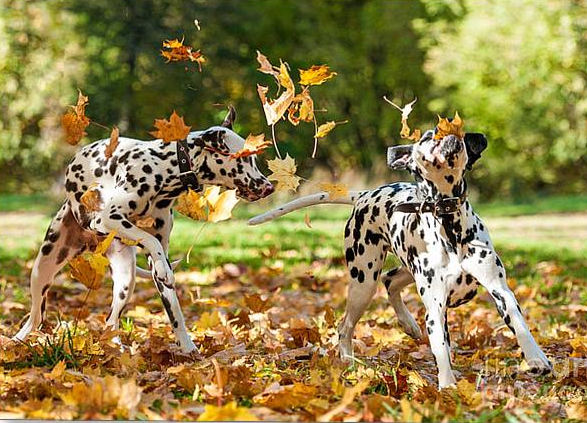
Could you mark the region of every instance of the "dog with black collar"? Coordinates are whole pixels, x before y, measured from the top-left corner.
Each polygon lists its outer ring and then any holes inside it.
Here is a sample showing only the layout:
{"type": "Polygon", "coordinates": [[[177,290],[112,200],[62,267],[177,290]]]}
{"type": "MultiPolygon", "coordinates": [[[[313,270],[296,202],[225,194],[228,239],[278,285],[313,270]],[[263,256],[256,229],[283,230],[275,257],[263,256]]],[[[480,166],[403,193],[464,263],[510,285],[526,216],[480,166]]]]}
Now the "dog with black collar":
{"type": "Polygon", "coordinates": [[[181,350],[186,353],[194,352],[197,348],[188,334],[175,290],[173,268],[168,259],[169,238],[173,223],[172,207],[177,197],[189,188],[200,192],[205,184],[214,184],[237,190],[237,196],[248,201],[255,201],[273,193],[273,186],[256,166],[256,156],[233,158],[229,157],[243,148],[244,139],[231,130],[236,114],[232,106],[222,125],[191,133],[183,140],[167,143],[161,140],[147,141],[120,137],[118,145],[111,157],[104,155],[109,139],[97,141],[82,148],[75,156],[67,168],[65,178],[66,200],[50,224],[32,270],[30,285],[32,300],[31,311],[27,321],[14,338],[21,341],[40,325],[44,317],[48,291],[56,274],[70,259],[88,249],[93,249],[109,232],[116,231],[116,237],[105,254],[110,262],[110,271],[113,281],[113,299],[106,325],[118,330],[120,316],[134,290],[137,271],[143,275],[148,272],[136,268],[137,247],[122,243],[121,237],[136,242],[148,252],[152,277],[160,294],[168,317],[181,350]],[[90,187],[99,195],[101,206],[99,211],[88,211],[80,201],[82,196],[90,187]],[[135,222],[147,217],[154,218],[154,227],[147,229],[138,227],[135,222]]]}
{"type": "Polygon", "coordinates": [[[464,175],[480,157],[487,144],[486,136],[478,133],[442,134],[437,128],[424,133],[417,143],[388,148],[388,166],[393,169],[407,169],[416,179],[415,183],[400,182],[383,186],[371,191],[350,192],[348,198],[330,198],[328,193],[320,193],[303,197],[251,219],[248,224],[255,225],[268,221],[300,208],[316,204],[333,203],[355,205],[345,229],[345,256],[351,279],[344,318],[338,326],[340,355],[347,360],[353,356],[352,339],[355,326],[374,296],[378,280],[382,281],[388,290],[389,300],[396,312],[399,321],[405,332],[416,339],[422,336],[421,330],[401,299],[400,291],[414,282],[426,309],[425,325],[438,369],[438,383],[441,388],[456,383],[451,365],[450,342],[447,320],[447,308],[461,305],[475,297],[478,285],[485,287],[494,299],[498,312],[515,336],[532,371],[544,373],[552,369],[551,363],[535,341],[526,324],[517,301],[507,284],[503,263],[494,249],[486,226],[474,211],[467,197],[467,188],[464,175]],[[399,258],[402,266],[382,274],[382,268],[388,252],[399,258]]]}

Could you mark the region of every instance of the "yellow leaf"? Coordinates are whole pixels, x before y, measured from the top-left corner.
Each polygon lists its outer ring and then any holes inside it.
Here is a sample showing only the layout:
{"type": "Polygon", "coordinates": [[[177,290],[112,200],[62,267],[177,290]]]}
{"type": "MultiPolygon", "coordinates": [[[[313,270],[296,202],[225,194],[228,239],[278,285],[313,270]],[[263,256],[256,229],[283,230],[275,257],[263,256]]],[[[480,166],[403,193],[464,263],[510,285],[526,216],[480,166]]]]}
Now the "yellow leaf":
{"type": "Polygon", "coordinates": [[[417,100],[417,97],[411,102],[402,107],[399,106],[384,96],[384,100],[400,111],[402,115],[401,120],[402,127],[400,131],[400,136],[405,139],[408,139],[416,141],[420,139],[421,135],[421,131],[417,128],[412,134],[407,122],[409,116],[413,109],[413,107],[417,100]]]}
{"type": "Polygon", "coordinates": [[[291,190],[296,191],[299,185],[300,177],[296,176],[297,167],[295,163],[295,159],[291,158],[288,153],[284,159],[277,158],[267,162],[268,167],[272,174],[268,176],[269,180],[277,181],[277,190],[291,190]]]}
{"type": "Polygon", "coordinates": [[[70,106],[74,109],[62,116],[61,121],[62,127],[65,133],[65,140],[71,145],[77,145],[83,136],[86,135],[85,128],[90,124],[90,119],[85,116],[85,108],[89,102],[88,97],[83,95],[81,91],[78,91],[78,100],[76,106],[70,106]]]}
{"type": "Polygon", "coordinates": [[[207,202],[205,198],[193,190],[189,189],[188,192],[183,192],[178,198],[177,202],[176,211],[192,219],[197,220],[206,220],[206,211],[205,209],[207,202]]]}
{"type": "Polygon", "coordinates": [[[305,404],[313,398],[315,397],[318,390],[315,386],[310,386],[295,382],[294,384],[281,386],[277,383],[272,384],[261,393],[252,398],[254,402],[264,405],[270,408],[279,409],[283,409],[293,407],[297,407],[305,404]]]}
{"type": "Polygon", "coordinates": [[[348,197],[349,193],[348,191],[348,187],[344,184],[320,183],[319,185],[320,189],[329,193],[330,199],[341,198],[348,197]]]}
{"type": "Polygon", "coordinates": [[[566,404],[565,408],[568,418],[572,420],[583,421],[587,421],[587,404],[583,402],[579,399],[573,399],[566,404]]]}
{"type": "Polygon", "coordinates": [[[313,100],[310,95],[309,90],[306,88],[299,94],[295,96],[289,109],[288,110],[288,120],[294,125],[298,125],[300,121],[309,122],[314,121],[314,107],[313,100]]]}
{"type": "Polygon", "coordinates": [[[282,62],[280,64],[280,71],[278,77],[279,82],[281,86],[283,86],[286,90],[291,91],[293,92],[295,89],[294,84],[289,74],[286,63],[282,62]]]}
{"type": "Polygon", "coordinates": [[[309,70],[303,70],[299,69],[300,75],[300,85],[319,85],[338,74],[335,72],[331,71],[328,65],[313,65],[309,70]]]}
{"type": "Polygon", "coordinates": [[[215,202],[211,202],[208,199],[209,211],[207,221],[214,223],[232,218],[232,210],[239,200],[236,195],[236,190],[226,190],[216,198],[215,202]]]}
{"type": "Polygon", "coordinates": [[[402,416],[401,421],[408,422],[414,422],[418,423],[422,421],[422,415],[417,412],[412,406],[410,402],[406,397],[402,397],[400,401],[400,405],[402,412],[402,416]]]}
{"type": "Polygon", "coordinates": [[[311,223],[310,221],[310,217],[308,213],[309,212],[306,212],[304,218],[304,222],[309,229],[312,229],[311,223]]]}
{"type": "Polygon", "coordinates": [[[238,406],[234,400],[222,406],[217,406],[209,404],[205,405],[204,412],[198,417],[197,421],[257,421],[258,419],[250,412],[248,408],[238,406]]]}
{"type": "Polygon", "coordinates": [[[438,116],[439,121],[437,125],[437,130],[434,139],[438,140],[443,138],[448,135],[455,135],[460,138],[464,138],[464,121],[460,117],[456,111],[455,116],[451,122],[446,118],[442,118],[438,116]]]}
{"type": "Polygon", "coordinates": [[[338,125],[343,123],[347,123],[347,121],[339,122],[330,121],[323,124],[318,127],[315,136],[315,138],[322,138],[328,135],[328,133],[338,125]]]}
{"type": "Polygon", "coordinates": [[[367,388],[369,384],[369,380],[364,380],[359,382],[354,386],[345,388],[344,391],[343,397],[338,405],[327,413],[318,417],[317,420],[320,421],[330,421],[338,414],[345,410],[347,406],[351,404],[357,395],[359,395],[367,388]]]}
{"type": "Polygon", "coordinates": [[[154,226],[155,225],[155,221],[152,217],[148,216],[144,218],[136,221],[135,220],[135,225],[140,228],[150,228],[154,226]]]}
{"type": "Polygon", "coordinates": [[[127,238],[121,237],[120,240],[122,243],[128,246],[135,246],[139,244],[140,240],[132,240],[127,238]]]}
{"type": "Polygon", "coordinates": [[[169,120],[163,119],[155,119],[154,125],[157,131],[151,131],[150,134],[157,138],[161,139],[166,143],[173,141],[186,139],[192,127],[185,125],[184,118],[179,116],[175,111],[173,111],[169,120]]]}
{"type": "Polygon", "coordinates": [[[51,372],[48,376],[49,379],[56,380],[60,380],[62,377],[66,369],[66,365],[64,361],[62,360],[55,365],[51,372]]]}
{"type": "Polygon", "coordinates": [[[204,329],[211,329],[219,325],[220,321],[218,311],[215,311],[209,312],[203,312],[200,316],[197,322],[194,324],[195,328],[204,329]]]}
{"type": "Polygon", "coordinates": [[[163,47],[170,50],[160,50],[161,55],[167,59],[166,63],[170,62],[185,61],[197,62],[201,72],[201,65],[205,62],[205,58],[199,49],[194,49],[194,47],[182,44],[184,40],[172,39],[174,40],[167,40],[162,43],[163,47]]]}
{"type": "Polygon", "coordinates": [[[246,139],[242,149],[235,153],[229,157],[233,159],[241,157],[245,157],[257,154],[259,154],[265,150],[270,146],[272,142],[265,140],[265,135],[261,134],[257,135],[250,134],[246,139]]]}
{"type": "Polygon", "coordinates": [[[481,393],[477,392],[475,385],[471,383],[466,379],[462,378],[457,384],[457,391],[460,397],[464,403],[470,406],[474,407],[480,404],[482,399],[481,397],[481,393]]]}
{"type": "Polygon", "coordinates": [[[105,239],[98,244],[94,252],[85,252],[73,258],[69,263],[71,270],[71,277],[77,280],[83,284],[89,289],[98,289],[109,265],[109,260],[104,255],[116,235],[116,231],[112,231],[105,239]]]}
{"type": "Polygon", "coordinates": [[[117,147],[119,143],[118,138],[119,140],[119,129],[115,126],[112,130],[110,137],[110,141],[105,150],[105,156],[107,159],[111,157],[117,147]]]}
{"type": "Polygon", "coordinates": [[[281,119],[290,106],[295,96],[295,92],[292,90],[286,90],[275,100],[268,99],[266,96],[268,88],[257,84],[258,94],[261,100],[268,125],[273,125],[281,119]]]}
{"type": "Polygon", "coordinates": [[[97,184],[93,183],[80,198],[80,204],[83,205],[88,212],[100,211],[102,208],[102,203],[100,193],[97,187],[97,184]]]}

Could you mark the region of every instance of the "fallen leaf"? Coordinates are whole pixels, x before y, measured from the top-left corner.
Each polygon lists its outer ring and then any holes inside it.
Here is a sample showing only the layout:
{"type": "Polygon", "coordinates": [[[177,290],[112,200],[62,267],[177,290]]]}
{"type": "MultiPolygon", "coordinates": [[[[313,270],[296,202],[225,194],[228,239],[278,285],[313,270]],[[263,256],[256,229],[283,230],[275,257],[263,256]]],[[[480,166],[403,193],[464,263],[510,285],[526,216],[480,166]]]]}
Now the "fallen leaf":
{"type": "Polygon", "coordinates": [[[99,288],[109,265],[109,259],[104,255],[112,242],[116,235],[116,231],[112,231],[105,239],[98,244],[94,252],[85,252],[69,261],[71,277],[77,280],[83,284],[89,289],[95,289],[99,288]]]}
{"type": "Polygon", "coordinates": [[[319,85],[338,74],[335,72],[331,71],[328,65],[314,65],[309,68],[311,69],[305,70],[299,69],[300,77],[300,85],[319,85]]]}
{"type": "Polygon", "coordinates": [[[80,198],[80,204],[83,205],[88,212],[94,212],[102,210],[102,202],[100,192],[98,188],[96,182],[88,188],[80,198]]]}
{"type": "Polygon", "coordinates": [[[257,135],[250,134],[246,139],[242,149],[235,153],[230,156],[231,159],[246,157],[257,154],[259,154],[266,150],[273,142],[265,140],[265,135],[261,134],[257,135]]]}
{"type": "Polygon", "coordinates": [[[217,406],[206,403],[204,411],[198,418],[197,421],[257,421],[258,419],[250,412],[249,408],[238,406],[236,402],[232,401],[222,406],[217,406]]]}
{"type": "Polygon", "coordinates": [[[255,396],[252,400],[256,403],[264,405],[270,408],[279,409],[284,409],[292,407],[297,407],[305,404],[315,397],[318,389],[314,386],[308,386],[301,383],[296,383],[289,385],[280,385],[277,382],[272,384],[261,393],[255,396]]]}
{"type": "Polygon", "coordinates": [[[169,120],[163,119],[155,119],[154,125],[157,131],[151,131],[150,134],[157,138],[161,139],[166,143],[173,141],[186,139],[192,127],[185,125],[184,118],[179,116],[175,111],[173,111],[169,120]]]}
{"type": "Polygon", "coordinates": [[[263,300],[257,292],[252,294],[244,296],[244,300],[245,304],[252,312],[257,313],[263,312],[267,310],[270,306],[269,299],[263,300]]]}
{"type": "MultiPolygon", "coordinates": [[[[369,385],[369,381],[364,380],[359,382],[353,387],[347,387],[344,389],[344,393],[340,403],[330,411],[322,415],[317,417],[317,421],[330,421],[338,414],[344,411],[346,407],[352,403],[356,396],[362,393],[369,385]]],[[[413,421],[411,420],[403,420],[406,421],[413,421]]]]}
{"type": "Polygon", "coordinates": [[[108,159],[112,156],[119,143],[119,129],[115,126],[112,130],[110,137],[110,140],[105,150],[105,157],[108,159]]]}
{"type": "Polygon", "coordinates": [[[284,159],[276,158],[267,162],[268,167],[272,174],[268,176],[268,180],[277,181],[277,190],[285,191],[290,190],[296,191],[301,178],[296,175],[297,167],[295,163],[295,159],[291,158],[288,153],[284,159]]]}
{"type": "Polygon", "coordinates": [[[476,388],[474,384],[463,378],[458,381],[457,386],[457,391],[460,397],[464,403],[470,406],[474,407],[480,404],[482,399],[481,393],[476,391],[476,388]]]}
{"type": "Polygon", "coordinates": [[[89,102],[88,97],[83,95],[81,91],[78,91],[78,100],[76,106],[70,106],[74,109],[68,112],[62,116],[61,121],[62,127],[65,133],[66,142],[72,145],[77,145],[86,133],[85,128],[90,124],[90,119],[85,114],[85,109],[89,102]]]}
{"type": "Polygon", "coordinates": [[[329,183],[318,183],[321,190],[328,192],[331,200],[338,198],[345,198],[349,196],[348,188],[345,184],[329,183]]]}

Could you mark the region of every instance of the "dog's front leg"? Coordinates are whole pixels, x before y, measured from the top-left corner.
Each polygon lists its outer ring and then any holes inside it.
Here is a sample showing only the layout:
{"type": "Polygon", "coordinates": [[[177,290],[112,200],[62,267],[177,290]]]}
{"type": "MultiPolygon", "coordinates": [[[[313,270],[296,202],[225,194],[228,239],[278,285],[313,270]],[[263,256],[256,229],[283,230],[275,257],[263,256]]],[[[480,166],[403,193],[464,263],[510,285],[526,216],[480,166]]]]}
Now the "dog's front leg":
{"type": "Polygon", "coordinates": [[[439,388],[443,388],[454,384],[456,380],[452,370],[450,354],[450,343],[449,336],[446,325],[446,318],[447,296],[442,281],[437,278],[429,284],[427,278],[418,275],[416,282],[418,289],[426,309],[426,327],[432,352],[435,358],[438,369],[438,380],[439,388]]]}
{"type": "Polygon", "coordinates": [[[462,263],[463,270],[475,277],[488,291],[494,299],[497,309],[500,315],[516,337],[525,358],[532,372],[539,373],[549,373],[552,369],[552,365],[531,334],[527,326],[518,303],[513,293],[507,285],[505,269],[499,257],[487,239],[482,241],[473,241],[469,246],[469,254],[462,263]]]}
{"type": "Polygon", "coordinates": [[[110,204],[104,210],[104,214],[102,220],[102,224],[107,231],[116,230],[118,235],[141,243],[150,253],[149,259],[153,276],[153,279],[160,294],[167,314],[178,342],[182,351],[188,353],[197,349],[187,332],[183,315],[181,311],[180,304],[175,291],[174,282],[174,275],[162,245],[156,237],[137,227],[124,216],[119,213],[116,205],[110,204]]]}

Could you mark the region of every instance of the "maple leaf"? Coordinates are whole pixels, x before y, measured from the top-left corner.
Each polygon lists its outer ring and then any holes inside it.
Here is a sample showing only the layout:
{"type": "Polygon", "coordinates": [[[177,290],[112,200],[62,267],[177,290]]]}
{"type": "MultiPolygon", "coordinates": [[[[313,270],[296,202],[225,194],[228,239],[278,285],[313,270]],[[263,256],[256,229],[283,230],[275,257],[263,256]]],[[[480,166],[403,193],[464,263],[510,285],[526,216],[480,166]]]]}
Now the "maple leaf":
{"type": "Polygon", "coordinates": [[[177,39],[162,41],[163,48],[167,48],[169,50],[160,50],[161,55],[167,59],[166,63],[172,62],[185,61],[197,62],[200,72],[201,70],[201,65],[205,62],[205,58],[199,49],[195,51],[194,47],[183,45],[184,38],[180,41],[177,39]]]}
{"type": "Polygon", "coordinates": [[[416,128],[412,134],[407,122],[409,116],[413,109],[413,107],[417,100],[417,97],[411,102],[407,104],[402,108],[384,96],[384,100],[400,111],[402,115],[401,120],[402,127],[400,131],[400,136],[405,139],[408,139],[416,141],[420,139],[421,135],[421,131],[416,128]]]}
{"type": "Polygon", "coordinates": [[[236,402],[232,401],[222,406],[217,406],[209,404],[205,405],[204,412],[198,417],[197,421],[258,421],[257,417],[252,414],[249,408],[238,406],[236,402]]]}
{"type": "Polygon", "coordinates": [[[190,189],[187,193],[183,193],[178,199],[177,211],[195,220],[205,220],[214,223],[232,218],[232,210],[239,200],[236,195],[236,190],[227,190],[220,193],[220,186],[212,186],[205,189],[203,196],[190,189]]]}
{"type": "Polygon", "coordinates": [[[304,89],[301,93],[295,96],[292,101],[291,105],[288,110],[288,120],[294,125],[298,125],[300,121],[310,122],[315,119],[314,112],[314,104],[308,89],[304,89]]]}
{"type": "Polygon", "coordinates": [[[155,221],[152,217],[148,216],[147,217],[135,221],[135,225],[140,228],[150,228],[154,226],[155,225],[155,221]]]}
{"type": "Polygon", "coordinates": [[[244,300],[245,304],[252,312],[257,313],[263,312],[270,308],[269,299],[263,300],[258,293],[252,293],[254,294],[244,296],[244,300]]]}
{"type": "Polygon", "coordinates": [[[347,121],[339,122],[329,121],[325,123],[320,125],[317,129],[315,134],[315,138],[322,138],[328,135],[329,132],[333,130],[336,126],[345,123],[347,123],[347,121]]]}
{"type": "Polygon", "coordinates": [[[111,130],[110,140],[105,150],[105,156],[108,160],[112,156],[117,147],[119,143],[119,130],[116,126],[111,130]]]}
{"type": "Polygon", "coordinates": [[[269,88],[258,84],[257,87],[259,96],[261,100],[266,119],[268,125],[273,125],[281,119],[290,106],[295,96],[295,92],[292,90],[285,90],[277,99],[273,100],[266,97],[269,88]]]}
{"type": "Polygon", "coordinates": [[[229,157],[232,159],[246,157],[253,155],[262,153],[264,151],[270,146],[272,142],[265,140],[265,135],[261,134],[257,135],[249,134],[249,136],[247,137],[243,146],[238,152],[234,153],[229,157]]]}
{"type": "Polygon", "coordinates": [[[439,121],[437,125],[436,135],[435,133],[434,139],[439,140],[443,138],[448,135],[455,135],[460,138],[464,138],[464,122],[459,116],[458,112],[455,112],[455,115],[452,121],[450,121],[446,118],[442,118],[438,116],[439,121]]]}
{"type": "Polygon", "coordinates": [[[299,69],[300,77],[300,85],[319,85],[338,74],[335,72],[331,71],[328,65],[313,65],[309,69],[305,70],[299,69]]]}
{"type": "Polygon", "coordinates": [[[318,183],[320,189],[329,193],[330,199],[343,198],[348,197],[349,193],[348,188],[345,184],[327,183],[318,183]]]}
{"type": "Polygon", "coordinates": [[[86,211],[91,212],[100,211],[102,208],[102,204],[100,192],[97,188],[98,184],[94,183],[88,188],[80,198],[80,204],[85,207],[86,211]]]}
{"type": "Polygon", "coordinates": [[[186,126],[182,115],[181,117],[173,110],[169,120],[163,119],[155,119],[154,125],[157,131],[151,131],[150,134],[157,138],[162,139],[166,143],[173,141],[186,139],[192,126],[186,126]]]}
{"type": "Polygon", "coordinates": [[[291,158],[288,153],[284,159],[277,158],[266,162],[272,174],[268,176],[269,180],[277,181],[277,190],[285,190],[283,191],[291,190],[296,191],[301,178],[296,175],[297,167],[295,163],[295,159],[291,158]]]}
{"type": "Polygon", "coordinates": [[[76,106],[70,106],[73,110],[68,112],[62,116],[61,121],[62,127],[65,133],[66,142],[72,145],[77,145],[83,136],[86,135],[85,129],[90,124],[90,119],[85,114],[85,109],[89,102],[88,97],[83,95],[81,91],[78,90],[78,100],[76,106]]]}
{"type": "Polygon", "coordinates": [[[477,392],[474,384],[463,378],[457,382],[457,391],[460,397],[466,405],[473,406],[473,407],[478,405],[481,403],[482,399],[481,393],[477,392]]]}
{"type": "Polygon", "coordinates": [[[85,252],[69,261],[71,273],[71,277],[77,280],[83,284],[89,289],[95,289],[99,288],[109,265],[109,261],[105,254],[116,235],[116,231],[112,231],[105,239],[98,244],[94,252],[85,252]]]}
{"type": "Polygon", "coordinates": [[[191,189],[190,188],[187,192],[183,193],[178,197],[177,204],[175,210],[184,215],[192,219],[197,220],[206,220],[206,212],[205,208],[207,203],[205,198],[196,192],[191,189]]]}

